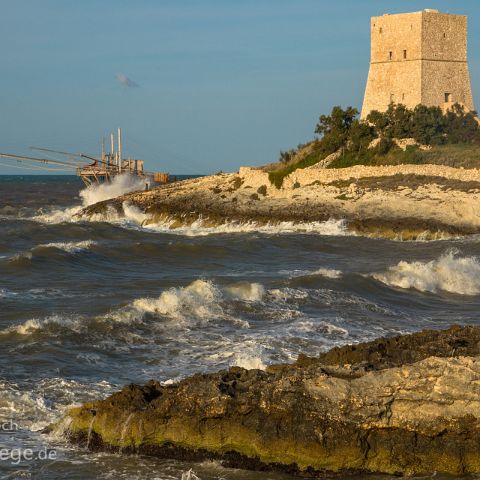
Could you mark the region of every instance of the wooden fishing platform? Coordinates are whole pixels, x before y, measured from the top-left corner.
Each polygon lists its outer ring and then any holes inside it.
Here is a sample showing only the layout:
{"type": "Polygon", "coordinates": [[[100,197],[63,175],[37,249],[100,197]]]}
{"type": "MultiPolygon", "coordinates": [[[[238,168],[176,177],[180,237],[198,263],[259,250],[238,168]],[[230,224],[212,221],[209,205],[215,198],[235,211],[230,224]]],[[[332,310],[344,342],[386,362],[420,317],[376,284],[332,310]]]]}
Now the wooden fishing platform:
{"type": "Polygon", "coordinates": [[[35,165],[30,166],[32,170],[43,170],[58,171],[73,170],[79,178],[80,177],[86,186],[111,182],[117,175],[127,174],[139,177],[145,180],[145,184],[147,189],[152,185],[157,184],[162,184],[170,182],[171,178],[169,174],[164,172],[149,172],[144,169],[144,161],[139,159],[125,158],[122,157],[122,151],[121,130],[119,127],[116,142],[113,132],[110,136],[110,152],[105,153],[105,141],[102,142],[102,150],[100,159],[92,156],[80,153],[79,154],[59,151],[47,148],[33,147],[29,147],[32,149],[47,152],[50,154],[61,155],[69,157],[68,161],[49,158],[42,158],[23,156],[12,154],[0,153],[0,158],[5,158],[19,162],[30,162],[35,165]],[[45,164],[50,166],[38,166],[39,163],[45,164]]]}

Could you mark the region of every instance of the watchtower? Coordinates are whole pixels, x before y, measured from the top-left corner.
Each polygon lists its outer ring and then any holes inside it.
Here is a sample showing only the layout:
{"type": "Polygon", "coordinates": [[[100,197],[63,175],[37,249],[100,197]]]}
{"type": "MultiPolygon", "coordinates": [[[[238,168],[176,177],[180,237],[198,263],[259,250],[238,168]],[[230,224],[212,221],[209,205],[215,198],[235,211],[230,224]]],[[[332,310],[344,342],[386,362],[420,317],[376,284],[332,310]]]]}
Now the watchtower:
{"type": "Polygon", "coordinates": [[[385,111],[391,103],[403,104],[412,109],[419,104],[441,107],[445,109],[456,103],[463,104],[468,111],[474,109],[467,58],[467,16],[447,14],[427,9],[419,12],[371,17],[371,61],[361,117],[365,118],[371,110],[385,111]]]}

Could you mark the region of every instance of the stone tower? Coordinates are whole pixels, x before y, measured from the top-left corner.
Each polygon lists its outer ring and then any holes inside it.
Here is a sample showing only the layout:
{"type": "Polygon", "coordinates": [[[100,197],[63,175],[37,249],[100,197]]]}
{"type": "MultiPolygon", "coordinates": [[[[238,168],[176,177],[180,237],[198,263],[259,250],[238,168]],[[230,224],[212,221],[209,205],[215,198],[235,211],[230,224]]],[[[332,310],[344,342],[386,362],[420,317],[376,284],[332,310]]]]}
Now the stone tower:
{"type": "Polygon", "coordinates": [[[391,103],[403,104],[412,109],[419,104],[447,108],[455,103],[463,104],[469,111],[474,109],[467,59],[467,16],[440,13],[436,10],[425,10],[420,12],[380,16],[371,18],[371,61],[361,117],[365,118],[371,110],[385,111],[391,103]]]}

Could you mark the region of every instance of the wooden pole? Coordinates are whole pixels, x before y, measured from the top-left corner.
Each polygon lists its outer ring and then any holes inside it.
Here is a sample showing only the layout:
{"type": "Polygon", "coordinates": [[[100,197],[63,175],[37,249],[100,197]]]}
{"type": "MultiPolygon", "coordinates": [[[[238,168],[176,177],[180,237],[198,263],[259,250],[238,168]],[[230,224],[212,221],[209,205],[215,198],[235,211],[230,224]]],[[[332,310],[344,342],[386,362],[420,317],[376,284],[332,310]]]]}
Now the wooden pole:
{"type": "Polygon", "coordinates": [[[121,142],[121,130],[122,129],[118,128],[118,161],[119,173],[121,173],[122,169],[122,161],[121,142]]]}
{"type": "Polygon", "coordinates": [[[115,153],[114,150],[114,135],[112,132],[110,136],[111,144],[111,151],[110,158],[109,165],[110,163],[110,162],[114,162],[115,153]]]}

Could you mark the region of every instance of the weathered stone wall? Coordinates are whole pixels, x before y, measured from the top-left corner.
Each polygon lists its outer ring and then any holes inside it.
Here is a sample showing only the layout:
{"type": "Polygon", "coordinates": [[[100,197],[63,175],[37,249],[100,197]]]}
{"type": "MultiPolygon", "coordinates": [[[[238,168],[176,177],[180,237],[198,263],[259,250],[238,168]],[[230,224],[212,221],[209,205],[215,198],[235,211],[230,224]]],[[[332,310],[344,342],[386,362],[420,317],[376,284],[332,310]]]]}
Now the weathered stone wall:
{"type": "Polygon", "coordinates": [[[457,102],[463,104],[470,110],[474,110],[467,59],[467,20],[466,16],[445,14],[427,10],[421,12],[373,17],[371,21],[371,61],[361,118],[366,117],[371,110],[385,111],[390,103],[401,103],[412,109],[420,103],[430,106],[440,106],[444,108],[457,102]]]}
{"type": "Polygon", "coordinates": [[[399,62],[403,62],[404,58],[404,50],[407,50],[407,60],[420,60],[422,55],[422,12],[392,15],[384,15],[380,17],[373,17],[371,20],[371,63],[399,62]],[[390,52],[392,52],[392,58],[390,58],[390,52]]]}
{"type": "Polygon", "coordinates": [[[467,17],[462,15],[447,14],[425,11],[421,12],[422,20],[422,35],[421,44],[422,56],[424,60],[431,60],[455,62],[467,62],[467,17]]]}
{"type": "Polygon", "coordinates": [[[391,102],[404,104],[411,109],[422,102],[422,92],[420,86],[422,82],[422,63],[419,59],[407,62],[371,63],[367,86],[367,90],[362,111],[362,118],[366,117],[371,110],[385,111],[391,102]]]}
{"type": "Polygon", "coordinates": [[[361,178],[382,176],[383,177],[397,175],[413,175],[444,178],[453,180],[457,180],[466,182],[471,181],[476,181],[480,182],[480,169],[464,169],[441,165],[403,165],[371,166],[357,165],[349,168],[329,169],[316,169],[312,167],[302,169],[298,169],[285,178],[282,189],[289,189],[296,183],[302,186],[310,185],[315,183],[324,184],[336,181],[361,178]]]}
{"type": "Polygon", "coordinates": [[[463,104],[469,110],[474,110],[474,106],[470,82],[469,72],[467,63],[454,62],[432,61],[426,60],[422,62],[422,86],[421,103],[428,106],[439,106],[443,108],[450,107],[455,103],[463,104]],[[451,93],[451,102],[445,102],[445,93],[451,93]]]}

